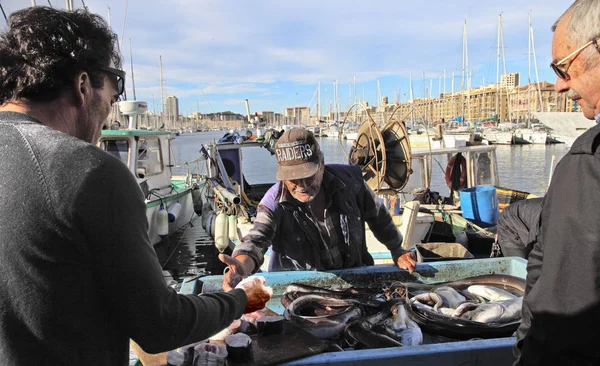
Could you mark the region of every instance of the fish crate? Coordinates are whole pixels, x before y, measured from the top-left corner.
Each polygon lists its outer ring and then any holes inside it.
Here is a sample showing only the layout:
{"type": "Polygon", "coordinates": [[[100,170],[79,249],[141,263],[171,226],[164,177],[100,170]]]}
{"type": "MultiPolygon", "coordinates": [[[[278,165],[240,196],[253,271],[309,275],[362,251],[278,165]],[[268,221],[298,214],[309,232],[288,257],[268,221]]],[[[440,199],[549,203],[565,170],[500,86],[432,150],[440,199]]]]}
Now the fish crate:
{"type": "MultiPolygon", "coordinates": [[[[278,314],[283,314],[285,309],[281,303],[281,297],[286,290],[287,286],[293,283],[301,283],[331,289],[342,289],[350,287],[364,288],[388,281],[406,281],[432,284],[463,279],[469,277],[493,274],[509,275],[525,279],[527,260],[514,257],[507,257],[419,263],[412,274],[393,266],[373,266],[323,272],[315,271],[296,271],[259,273],[255,275],[266,277],[267,285],[273,289],[273,296],[266,307],[278,314]]],[[[429,343],[416,346],[395,347],[376,349],[354,350],[322,353],[286,363],[285,365],[375,365],[379,366],[400,364],[404,366],[417,365],[455,365],[459,364],[478,365],[509,365],[514,361],[511,349],[515,342],[515,337],[486,339],[473,339],[465,341],[451,341],[439,339],[439,343],[429,343]]],[[[183,284],[180,292],[194,294],[221,291],[222,276],[206,276],[183,284]]]]}
{"type": "Polygon", "coordinates": [[[496,189],[500,213],[509,205],[517,201],[527,199],[530,195],[530,193],[522,191],[507,188],[499,187],[495,187],[496,189]]]}

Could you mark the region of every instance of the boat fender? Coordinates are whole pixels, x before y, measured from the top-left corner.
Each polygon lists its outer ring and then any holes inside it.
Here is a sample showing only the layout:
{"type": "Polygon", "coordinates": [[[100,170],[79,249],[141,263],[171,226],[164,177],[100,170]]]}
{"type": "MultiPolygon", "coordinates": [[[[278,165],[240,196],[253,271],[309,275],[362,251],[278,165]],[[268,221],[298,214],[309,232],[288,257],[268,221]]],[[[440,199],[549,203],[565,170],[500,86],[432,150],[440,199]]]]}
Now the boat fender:
{"type": "Polygon", "coordinates": [[[191,192],[192,194],[192,198],[193,206],[194,210],[197,215],[201,215],[202,213],[203,202],[202,201],[200,188],[196,185],[195,185],[191,192]]]}
{"type": "Polygon", "coordinates": [[[179,216],[182,206],[180,203],[176,202],[172,204],[171,205],[168,210],[168,221],[171,222],[175,222],[179,216]]]}
{"type": "Polygon", "coordinates": [[[466,160],[461,153],[458,153],[449,160],[445,173],[445,178],[447,186],[452,190],[459,190],[465,187],[467,182],[467,175],[466,160]],[[461,175],[456,179],[459,173],[461,175]]]}
{"type": "Polygon", "coordinates": [[[202,221],[202,227],[208,232],[209,230],[208,225],[209,219],[211,215],[214,215],[214,212],[211,207],[209,203],[205,202],[202,207],[202,215],[201,213],[202,221]]]}
{"type": "Polygon", "coordinates": [[[159,209],[156,214],[156,218],[157,234],[162,237],[167,236],[169,232],[168,221],[169,223],[168,213],[164,206],[165,205],[161,203],[159,209]]]}
{"type": "Polygon", "coordinates": [[[215,230],[214,231],[215,225],[216,214],[212,213],[208,216],[207,221],[207,226],[206,230],[209,235],[210,236],[214,238],[215,230]]]}
{"type": "Polygon", "coordinates": [[[227,214],[222,210],[217,216],[214,222],[214,237],[215,245],[220,252],[222,252],[228,247],[229,243],[228,221],[227,214]]]}
{"type": "Polygon", "coordinates": [[[228,237],[232,242],[236,243],[238,239],[237,228],[237,217],[234,215],[229,215],[228,218],[228,237]]]}

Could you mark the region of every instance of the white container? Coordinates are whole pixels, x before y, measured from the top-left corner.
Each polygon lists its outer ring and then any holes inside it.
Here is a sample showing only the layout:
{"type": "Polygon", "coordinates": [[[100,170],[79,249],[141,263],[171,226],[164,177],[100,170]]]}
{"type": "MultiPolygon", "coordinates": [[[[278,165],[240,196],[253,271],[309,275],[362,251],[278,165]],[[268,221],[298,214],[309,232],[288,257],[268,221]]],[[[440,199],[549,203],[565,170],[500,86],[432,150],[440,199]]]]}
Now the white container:
{"type": "Polygon", "coordinates": [[[217,216],[215,220],[214,239],[216,248],[222,253],[228,246],[229,244],[228,217],[224,211],[221,211],[217,216]]]}

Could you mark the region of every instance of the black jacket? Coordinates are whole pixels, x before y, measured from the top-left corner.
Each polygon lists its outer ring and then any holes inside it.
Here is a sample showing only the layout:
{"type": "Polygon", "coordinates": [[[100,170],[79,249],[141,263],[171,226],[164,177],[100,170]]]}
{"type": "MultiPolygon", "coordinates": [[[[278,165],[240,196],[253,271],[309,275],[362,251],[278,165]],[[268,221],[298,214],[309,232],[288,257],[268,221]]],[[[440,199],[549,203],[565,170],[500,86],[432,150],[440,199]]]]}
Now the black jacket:
{"type": "Polygon", "coordinates": [[[542,207],[542,202],[543,198],[532,198],[514,202],[504,209],[500,215],[497,224],[498,240],[503,256],[516,256],[527,259],[534,245],[537,241],[539,230],[539,224],[542,207]]]}
{"type": "Polygon", "coordinates": [[[523,304],[524,318],[531,311],[531,327],[526,333],[520,328],[521,335],[526,334],[521,344],[521,358],[516,362],[523,365],[595,365],[600,363],[600,348],[598,344],[597,332],[600,327],[600,188],[600,124],[585,132],[576,140],[569,152],[557,166],[547,194],[543,202],[539,240],[529,255],[526,296],[523,304]]]}

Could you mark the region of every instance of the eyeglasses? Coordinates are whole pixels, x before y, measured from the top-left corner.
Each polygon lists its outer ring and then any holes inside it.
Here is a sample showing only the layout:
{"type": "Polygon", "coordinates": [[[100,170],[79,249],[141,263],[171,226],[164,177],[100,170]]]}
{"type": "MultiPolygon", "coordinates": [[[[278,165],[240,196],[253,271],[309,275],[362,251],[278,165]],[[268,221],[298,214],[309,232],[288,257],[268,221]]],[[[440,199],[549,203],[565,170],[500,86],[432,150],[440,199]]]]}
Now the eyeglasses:
{"type": "Polygon", "coordinates": [[[551,69],[555,72],[558,77],[563,80],[567,80],[571,78],[567,72],[567,71],[571,64],[578,54],[590,45],[593,44],[598,52],[600,52],[600,47],[596,38],[586,43],[570,54],[561,60],[557,62],[552,62],[550,65],[551,69]]]}
{"type": "Polygon", "coordinates": [[[126,75],[125,71],[118,69],[110,67],[95,67],[95,69],[108,73],[116,77],[117,95],[120,96],[124,93],[125,75],[126,75]]]}

